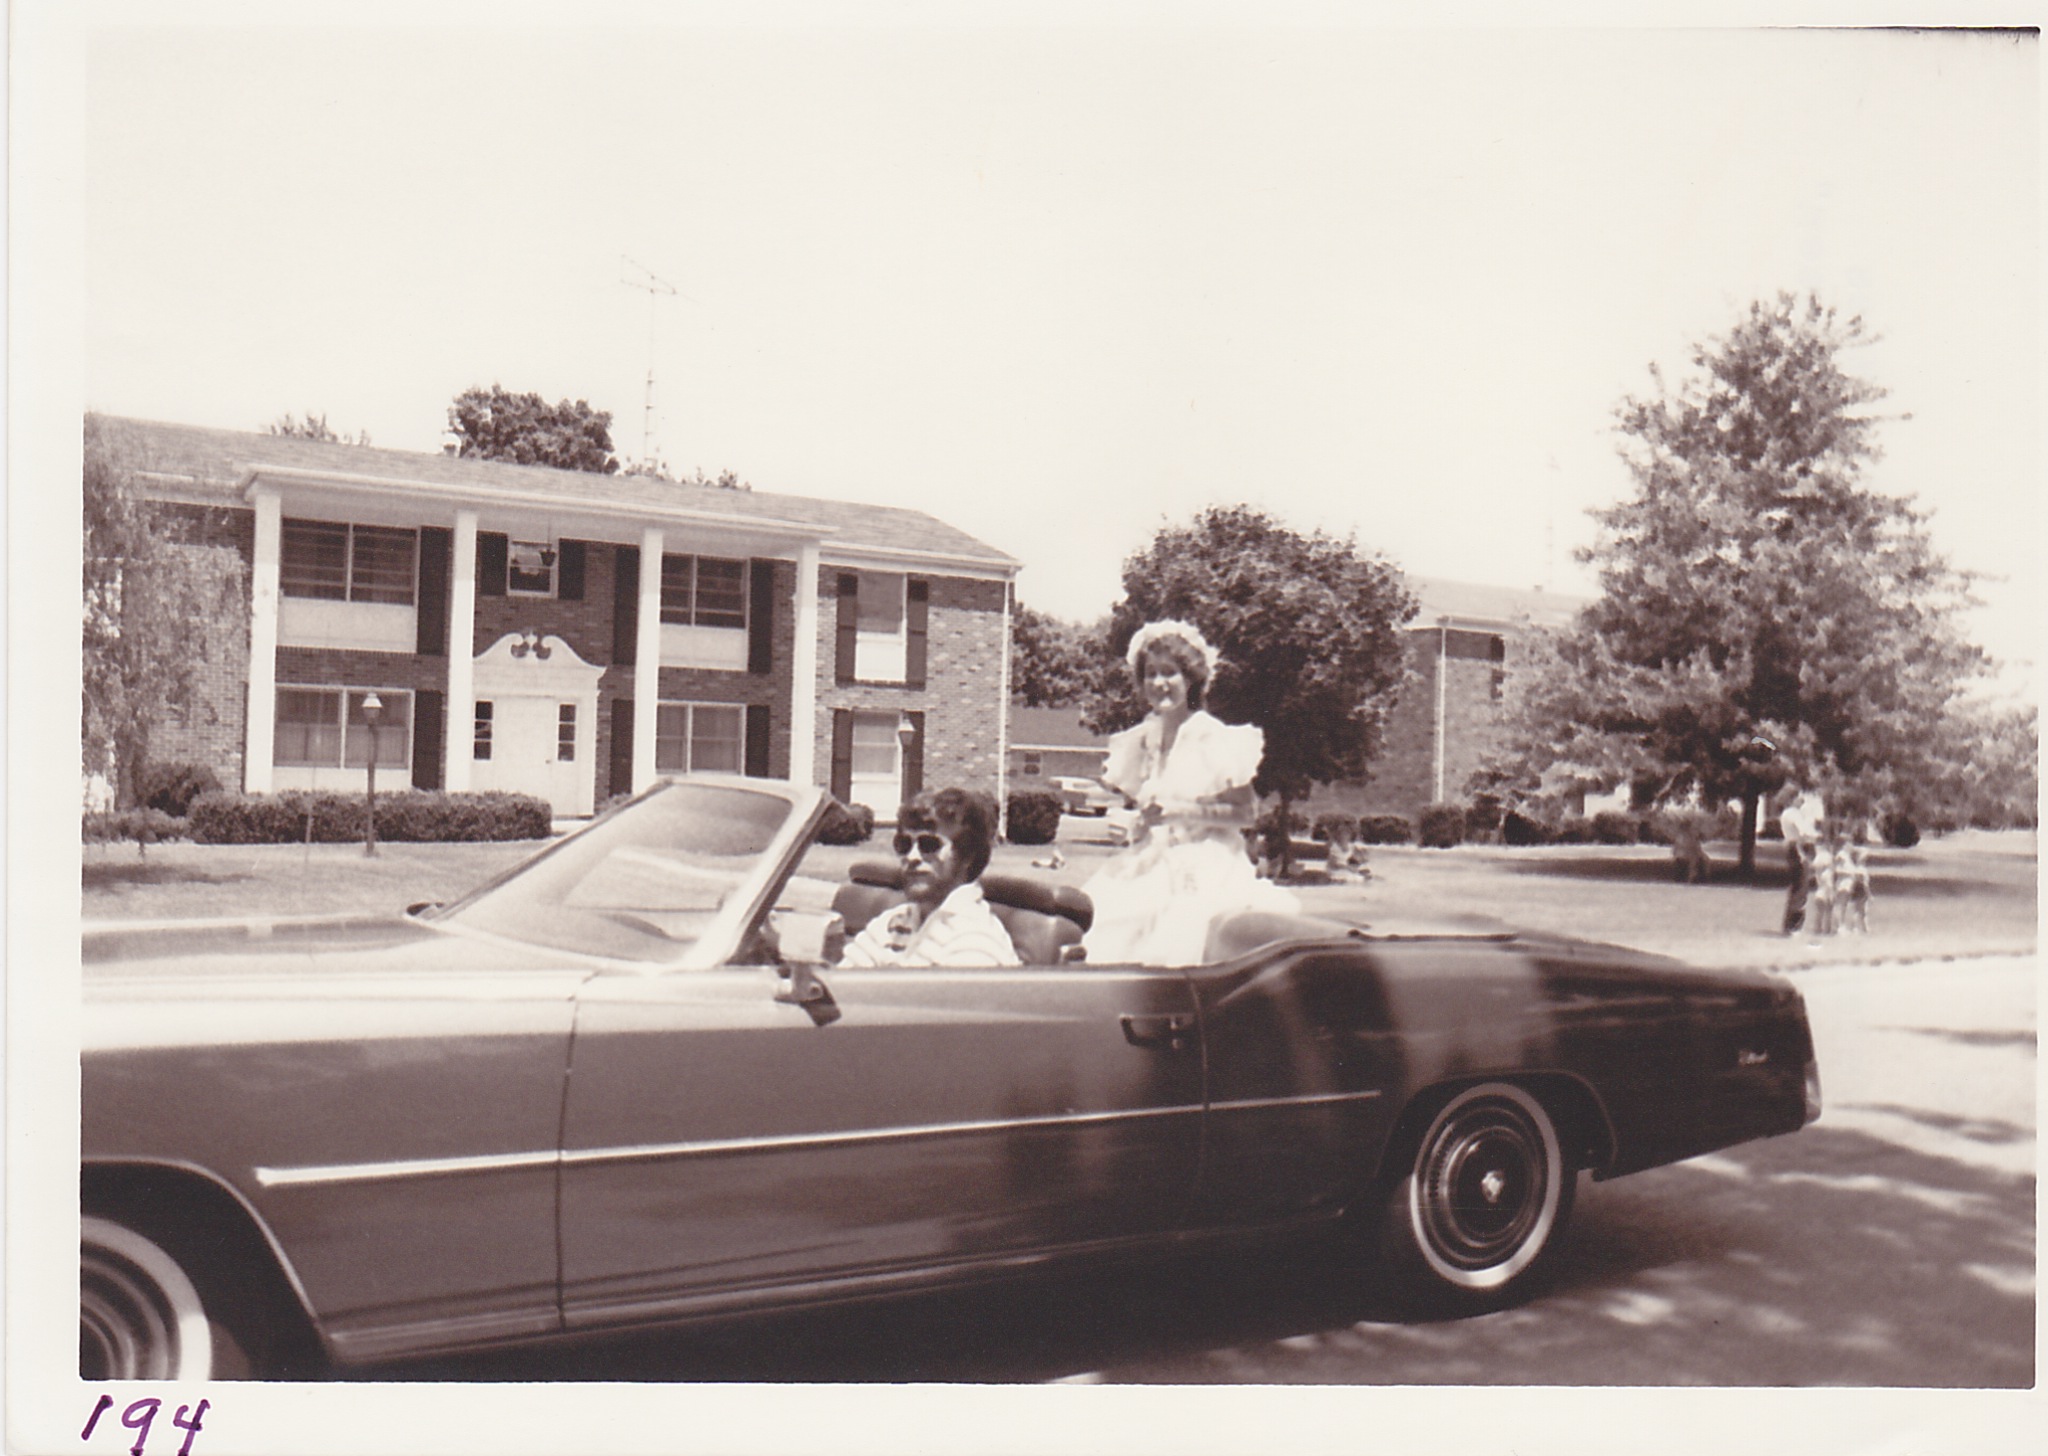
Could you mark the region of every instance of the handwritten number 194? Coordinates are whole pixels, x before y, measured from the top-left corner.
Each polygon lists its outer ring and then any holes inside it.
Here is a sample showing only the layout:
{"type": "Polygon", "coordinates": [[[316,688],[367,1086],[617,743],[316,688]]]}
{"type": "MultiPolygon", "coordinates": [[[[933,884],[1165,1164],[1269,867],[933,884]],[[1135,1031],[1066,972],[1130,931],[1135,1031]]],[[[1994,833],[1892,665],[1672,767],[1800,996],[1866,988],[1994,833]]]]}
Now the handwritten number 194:
{"type": "MultiPolygon", "coordinates": [[[[133,1402],[120,1414],[121,1425],[139,1432],[130,1450],[130,1456],[143,1456],[151,1427],[161,1404],[157,1398],[143,1398],[133,1402]]],[[[204,1415],[211,1402],[202,1398],[195,1407],[179,1406],[172,1418],[172,1425],[187,1432],[176,1456],[189,1456],[204,1415]]],[[[101,1393],[81,1433],[81,1441],[90,1438],[102,1414],[114,1406],[113,1396],[101,1393]]]]}

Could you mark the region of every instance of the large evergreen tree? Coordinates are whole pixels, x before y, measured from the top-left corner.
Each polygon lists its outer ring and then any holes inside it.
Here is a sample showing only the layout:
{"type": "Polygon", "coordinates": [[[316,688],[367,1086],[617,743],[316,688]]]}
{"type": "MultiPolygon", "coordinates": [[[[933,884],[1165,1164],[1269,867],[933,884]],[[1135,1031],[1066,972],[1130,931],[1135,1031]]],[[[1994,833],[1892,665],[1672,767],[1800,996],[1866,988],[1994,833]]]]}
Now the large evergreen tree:
{"type": "Polygon", "coordinates": [[[1961,634],[1958,610],[1969,602],[1968,579],[1933,550],[1925,518],[1909,501],[1866,488],[1862,471],[1878,457],[1876,404],[1885,391],[1846,372],[1840,356],[1871,341],[1860,319],[1843,320],[1816,299],[1785,296],[1754,305],[1729,333],[1695,348],[1692,374],[1674,387],[1653,369],[1654,393],[1624,400],[1617,413],[1635,494],[1597,515],[1602,533],[1584,557],[1599,566],[1602,594],[1517,686],[1516,730],[1502,767],[1526,786],[1561,766],[1582,780],[1635,781],[1663,799],[1690,795],[1743,805],[1742,868],[1751,870],[1760,798],[1788,780],[1824,789],[1846,804],[1910,803],[1938,761],[1953,701],[1986,660],[1961,634]]]}
{"type": "Polygon", "coordinates": [[[1135,632],[1148,621],[1171,617],[1195,623],[1218,649],[1222,658],[1203,707],[1228,723],[1257,723],[1265,732],[1265,755],[1255,788],[1290,802],[1306,795],[1314,783],[1362,775],[1379,750],[1383,728],[1406,670],[1400,629],[1417,610],[1397,568],[1382,558],[1360,556],[1354,542],[1317,532],[1303,536],[1256,509],[1241,506],[1208,508],[1188,526],[1167,527],[1123,566],[1124,597],[1112,610],[1107,646],[1114,654],[1087,698],[1089,725],[1102,732],[1138,722],[1145,711],[1121,658],[1135,632]]]}

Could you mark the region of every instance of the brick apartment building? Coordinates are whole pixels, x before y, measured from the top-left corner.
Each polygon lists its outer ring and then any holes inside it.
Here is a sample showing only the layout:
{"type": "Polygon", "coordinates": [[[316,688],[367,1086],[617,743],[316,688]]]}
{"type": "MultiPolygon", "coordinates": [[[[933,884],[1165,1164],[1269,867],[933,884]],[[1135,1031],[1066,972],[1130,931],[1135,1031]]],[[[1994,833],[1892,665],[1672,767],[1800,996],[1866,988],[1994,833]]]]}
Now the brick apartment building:
{"type": "Polygon", "coordinates": [[[374,745],[379,769],[421,788],[532,792],[574,817],[669,772],[720,770],[818,783],[890,820],[903,799],[928,783],[1004,792],[1009,623],[1016,560],[919,511],[105,417],[101,437],[150,495],[175,506],[199,528],[194,567],[238,566],[241,589],[193,633],[202,664],[199,700],[154,735],[155,758],[201,762],[247,792],[360,786],[373,742],[364,702],[374,692],[383,707],[374,745]]]}
{"type": "Polygon", "coordinates": [[[1407,580],[1421,607],[1405,632],[1410,675],[1387,723],[1382,753],[1362,794],[1366,812],[1415,816],[1431,802],[1463,802],[1467,781],[1499,739],[1504,675],[1520,641],[1531,629],[1564,626],[1586,605],[1586,598],[1413,576],[1407,580]]]}

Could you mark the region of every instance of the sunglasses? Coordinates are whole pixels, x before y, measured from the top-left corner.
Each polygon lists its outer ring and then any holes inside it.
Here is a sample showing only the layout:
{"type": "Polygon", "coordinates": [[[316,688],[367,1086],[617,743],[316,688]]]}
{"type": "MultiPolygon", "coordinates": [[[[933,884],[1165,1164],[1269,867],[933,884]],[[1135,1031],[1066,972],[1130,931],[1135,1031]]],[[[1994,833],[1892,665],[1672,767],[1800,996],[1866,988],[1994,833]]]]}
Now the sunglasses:
{"type": "Polygon", "coordinates": [[[898,832],[893,841],[894,852],[900,857],[907,857],[914,847],[922,858],[929,861],[938,859],[950,846],[950,841],[941,835],[928,832],[915,835],[905,832],[898,832]]]}

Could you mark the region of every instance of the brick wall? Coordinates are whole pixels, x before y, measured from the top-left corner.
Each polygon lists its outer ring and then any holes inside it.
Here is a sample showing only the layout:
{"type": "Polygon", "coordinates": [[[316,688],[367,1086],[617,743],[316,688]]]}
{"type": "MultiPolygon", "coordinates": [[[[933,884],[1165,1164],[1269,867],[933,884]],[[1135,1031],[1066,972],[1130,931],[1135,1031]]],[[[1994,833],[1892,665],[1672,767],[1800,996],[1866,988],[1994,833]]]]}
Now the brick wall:
{"type": "MultiPolygon", "coordinates": [[[[1381,756],[1371,766],[1371,777],[1362,794],[1362,812],[1414,815],[1435,799],[1440,637],[1437,627],[1405,633],[1409,676],[1387,723],[1381,756]]],[[[1495,682],[1507,647],[1503,639],[1489,634],[1454,630],[1450,634],[1443,676],[1444,756],[1443,797],[1450,802],[1464,802],[1466,782],[1501,736],[1500,705],[1495,696],[1495,682]]]]}
{"type": "Polygon", "coordinates": [[[224,586],[205,619],[195,625],[190,639],[197,666],[190,699],[181,709],[174,708],[152,728],[150,755],[157,763],[190,762],[209,766],[226,789],[239,788],[242,778],[249,651],[249,571],[253,559],[254,511],[177,506],[163,508],[185,538],[170,549],[191,561],[194,573],[224,586]]]}
{"type": "Polygon", "coordinates": [[[1004,582],[930,575],[926,687],[922,690],[887,684],[838,684],[836,680],[837,581],[842,567],[825,567],[820,572],[818,720],[812,727],[818,782],[829,779],[832,748],[832,711],[842,708],[873,711],[923,711],[925,718],[924,783],[927,789],[956,786],[995,794],[999,778],[1001,734],[1006,698],[1002,672],[1004,582]]]}

